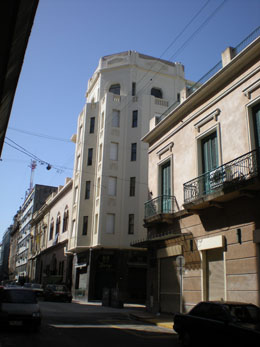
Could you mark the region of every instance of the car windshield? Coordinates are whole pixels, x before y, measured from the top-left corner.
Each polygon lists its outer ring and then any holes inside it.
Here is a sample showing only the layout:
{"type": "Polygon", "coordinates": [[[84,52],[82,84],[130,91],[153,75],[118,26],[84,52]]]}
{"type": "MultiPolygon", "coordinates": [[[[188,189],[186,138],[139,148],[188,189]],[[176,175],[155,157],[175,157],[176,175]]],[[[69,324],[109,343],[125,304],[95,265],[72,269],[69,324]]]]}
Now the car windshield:
{"type": "Polygon", "coordinates": [[[257,307],[253,305],[228,305],[228,308],[233,319],[238,322],[245,323],[259,323],[260,321],[260,309],[257,307]]]}
{"type": "Polygon", "coordinates": [[[41,285],[39,284],[32,284],[32,288],[39,289],[41,289],[41,285]]]}
{"type": "Polygon", "coordinates": [[[1,294],[1,302],[6,303],[21,303],[32,304],[37,302],[36,298],[35,293],[29,290],[17,290],[13,289],[15,290],[4,290],[1,294]]]}

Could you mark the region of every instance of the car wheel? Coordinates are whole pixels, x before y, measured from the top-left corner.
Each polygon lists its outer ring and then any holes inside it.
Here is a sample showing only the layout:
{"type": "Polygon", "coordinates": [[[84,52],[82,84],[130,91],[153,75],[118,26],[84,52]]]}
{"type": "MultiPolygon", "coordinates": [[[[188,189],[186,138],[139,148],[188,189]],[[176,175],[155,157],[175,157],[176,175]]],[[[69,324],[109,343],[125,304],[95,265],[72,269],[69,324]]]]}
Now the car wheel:
{"type": "Polygon", "coordinates": [[[181,334],[179,338],[180,340],[181,346],[183,347],[187,347],[192,345],[192,341],[191,336],[189,332],[185,332],[181,334]]]}

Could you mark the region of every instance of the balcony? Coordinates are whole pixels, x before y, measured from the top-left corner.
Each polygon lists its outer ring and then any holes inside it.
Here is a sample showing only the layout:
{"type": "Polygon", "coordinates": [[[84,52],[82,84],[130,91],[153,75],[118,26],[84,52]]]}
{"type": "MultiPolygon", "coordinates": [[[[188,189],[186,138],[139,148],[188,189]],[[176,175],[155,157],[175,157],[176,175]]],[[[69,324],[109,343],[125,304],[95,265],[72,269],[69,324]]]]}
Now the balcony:
{"type": "Polygon", "coordinates": [[[177,205],[175,196],[163,195],[155,198],[146,202],[145,205],[145,220],[151,219],[157,219],[159,216],[161,220],[161,218],[164,214],[164,217],[177,211],[177,205]]]}
{"type": "Polygon", "coordinates": [[[235,193],[239,193],[246,189],[252,193],[255,190],[260,190],[259,181],[254,179],[259,175],[259,149],[245,154],[211,171],[207,172],[200,176],[184,184],[184,208],[190,208],[196,206],[203,205],[210,200],[218,199],[219,200],[228,200],[228,196],[233,199],[231,195],[235,193]],[[226,195],[226,199],[222,197],[226,195]]]}

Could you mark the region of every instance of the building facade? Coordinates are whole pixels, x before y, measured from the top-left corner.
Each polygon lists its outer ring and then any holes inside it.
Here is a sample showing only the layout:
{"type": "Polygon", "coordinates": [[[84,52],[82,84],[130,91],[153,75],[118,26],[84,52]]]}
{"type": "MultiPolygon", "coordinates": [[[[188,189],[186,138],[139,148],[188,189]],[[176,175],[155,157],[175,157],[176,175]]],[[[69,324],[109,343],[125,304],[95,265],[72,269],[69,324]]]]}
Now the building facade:
{"type": "Polygon", "coordinates": [[[39,209],[45,202],[46,198],[53,192],[57,190],[57,187],[36,184],[26,197],[24,202],[20,209],[19,220],[19,233],[17,243],[16,271],[16,279],[23,282],[28,279],[28,271],[27,267],[28,263],[28,253],[31,231],[31,221],[33,213],[39,209]]]}
{"type": "Polygon", "coordinates": [[[64,186],[59,186],[57,192],[52,193],[46,200],[44,205],[34,213],[31,222],[31,235],[28,260],[28,272],[30,281],[43,284],[52,283],[62,283],[71,286],[71,277],[72,259],[67,253],[69,229],[69,223],[71,218],[72,196],[72,180],[67,178],[64,186]]]}
{"type": "Polygon", "coordinates": [[[187,311],[201,300],[230,300],[260,304],[260,216],[259,212],[260,200],[260,158],[259,154],[260,142],[260,40],[259,31],[250,37],[238,47],[226,49],[222,54],[222,62],[218,71],[203,84],[198,84],[196,89],[184,90],[181,94],[181,104],[160,119],[158,125],[154,127],[143,137],[143,141],[149,145],[149,191],[153,191],[153,198],[145,202],[145,225],[147,229],[147,235],[145,239],[133,243],[134,246],[147,247],[149,255],[149,262],[147,296],[150,309],[155,311],[174,312],[182,310],[187,311]],[[181,260],[183,266],[180,272],[181,260]]]}
{"type": "Polygon", "coordinates": [[[115,288],[124,294],[126,300],[145,300],[146,252],[129,246],[134,239],[146,235],[143,225],[144,211],[144,203],[149,195],[147,180],[148,171],[147,154],[147,144],[141,143],[140,138],[148,131],[150,122],[156,122],[170,105],[179,102],[181,90],[186,86],[187,82],[184,77],[184,70],[182,64],[169,62],[130,51],[101,58],[97,69],[88,83],[87,102],[78,119],[77,135],[72,138],[76,144],[74,168],[73,189],[72,225],[68,251],[75,253],[73,269],[74,289],[76,296],[81,295],[89,299],[101,299],[104,288],[115,288]]]}

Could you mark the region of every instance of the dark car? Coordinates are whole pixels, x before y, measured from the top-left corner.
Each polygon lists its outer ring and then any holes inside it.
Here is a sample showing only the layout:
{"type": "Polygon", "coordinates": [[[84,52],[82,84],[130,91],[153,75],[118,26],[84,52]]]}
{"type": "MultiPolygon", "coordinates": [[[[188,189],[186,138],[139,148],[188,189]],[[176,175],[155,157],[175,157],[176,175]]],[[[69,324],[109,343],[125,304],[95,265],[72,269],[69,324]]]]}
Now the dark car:
{"type": "Polygon", "coordinates": [[[180,340],[182,346],[193,346],[200,344],[214,346],[238,345],[259,346],[260,342],[260,308],[252,304],[233,302],[228,302],[223,301],[219,302],[201,302],[191,309],[188,314],[177,313],[174,317],[174,330],[178,333],[180,340]]]}
{"type": "Polygon", "coordinates": [[[29,289],[15,287],[0,288],[0,322],[1,326],[19,326],[26,327],[37,331],[40,326],[41,322],[41,315],[40,308],[38,304],[36,294],[29,289]]]}
{"type": "Polygon", "coordinates": [[[57,284],[47,284],[44,290],[43,295],[45,301],[58,301],[67,302],[71,303],[72,299],[72,295],[71,293],[65,285],[57,284]]]}

